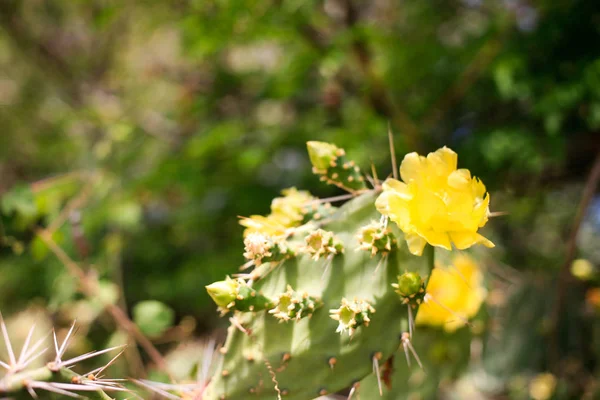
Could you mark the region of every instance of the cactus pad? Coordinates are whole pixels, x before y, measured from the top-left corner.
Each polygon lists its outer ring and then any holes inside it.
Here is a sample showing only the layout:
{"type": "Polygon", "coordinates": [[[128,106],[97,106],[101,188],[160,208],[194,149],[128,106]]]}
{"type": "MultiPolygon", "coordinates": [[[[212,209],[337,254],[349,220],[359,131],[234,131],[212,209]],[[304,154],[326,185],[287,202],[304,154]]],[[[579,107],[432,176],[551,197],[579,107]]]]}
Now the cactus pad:
{"type": "Polygon", "coordinates": [[[403,334],[409,331],[408,309],[392,285],[398,283],[398,276],[408,271],[426,276],[433,266],[433,248],[429,247],[422,257],[411,255],[401,239],[402,246],[391,246],[392,241],[402,237],[402,233],[394,226],[385,232],[382,250],[372,253],[371,249],[361,248],[360,231],[381,218],[375,207],[375,191],[357,196],[345,204],[325,220],[307,224],[308,230],[299,228],[287,238],[289,248],[298,249],[297,255],[269,267],[269,273],[252,284],[252,289],[277,303],[270,311],[235,313],[236,323],[229,327],[227,339],[221,351],[223,357],[218,372],[213,378],[204,395],[204,399],[271,399],[279,397],[287,399],[310,399],[347,388],[372,373],[374,363],[384,363],[402,344],[403,334]],[[352,335],[336,332],[341,323],[331,317],[344,314],[342,299],[348,299],[345,304],[359,316],[348,328],[352,335]],[[306,311],[310,302],[314,302],[310,312],[306,311]],[[316,251],[301,251],[309,247],[316,251]],[[319,252],[319,243],[324,250],[319,252]]]}

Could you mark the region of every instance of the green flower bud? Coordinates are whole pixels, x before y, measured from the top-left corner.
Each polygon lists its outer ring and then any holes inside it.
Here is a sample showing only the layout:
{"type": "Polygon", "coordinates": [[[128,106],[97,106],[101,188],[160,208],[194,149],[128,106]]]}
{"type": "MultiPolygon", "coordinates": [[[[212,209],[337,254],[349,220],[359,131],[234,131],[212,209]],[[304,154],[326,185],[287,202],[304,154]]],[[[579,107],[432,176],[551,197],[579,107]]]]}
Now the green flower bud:
{"type": "Polygon", "coordinates": [[[343,150],[332,144],[324,142],[314,141],[307,142],[307,147],[310,160],[314,168],[318,170],[326,170],[332,166],[331,163],[333,161],[339,156],[344,154],[343,150]]]}
{"type": "Polygon", "coordinates": [[[206,290],[216,304],[221,308],[227,308],[228,305],[236,300],[239,284],[238,282],[228,277],[223,281],[219,281],[206,286],[206,290]]]}
{"type": "Polygon", "coordinates": [[[408,297],[413,296],[421,291],[423,283],[422,279],[418,273],[411,272],[407,272],[402,275],[398,277],[398,284],[393,285],[397,289],[396,292],[403,296],[408,297]]]}

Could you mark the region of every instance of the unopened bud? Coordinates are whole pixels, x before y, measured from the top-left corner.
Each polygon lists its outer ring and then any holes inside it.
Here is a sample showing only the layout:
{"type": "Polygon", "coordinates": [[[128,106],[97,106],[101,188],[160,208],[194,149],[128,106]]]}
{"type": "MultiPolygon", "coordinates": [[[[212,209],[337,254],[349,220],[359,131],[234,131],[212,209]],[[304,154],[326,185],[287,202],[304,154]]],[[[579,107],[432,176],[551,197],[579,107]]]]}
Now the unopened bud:
{"type": "Polygon", "coordinates": [[[326,170],[331,167],[331,162],[335,160],[340,154],[341,149],[334,145],[329,143],[316,141],[307,141],[307,147],[310,160],[314,168],[318,170],[326,170]]]}
{"type": "Polygon", "coordinates": [[[398,277],[398,283],[393,286],[397,289],[396,292],[401,295],[406,297],[410,297],[420,292],[423,284],[423,282],[419,274],[414,272],[406,272],[398,277]]]}
{"type": "Polygon", "coordinates": [[[205,287],[208,293],[216,304],[221,308],[226,308],[232,302],[236,300],[237,290],[239,285],[237,281],[230,279],[232,278],[227,277],[226,280],[222,281],[215,282],[205,287]]]}

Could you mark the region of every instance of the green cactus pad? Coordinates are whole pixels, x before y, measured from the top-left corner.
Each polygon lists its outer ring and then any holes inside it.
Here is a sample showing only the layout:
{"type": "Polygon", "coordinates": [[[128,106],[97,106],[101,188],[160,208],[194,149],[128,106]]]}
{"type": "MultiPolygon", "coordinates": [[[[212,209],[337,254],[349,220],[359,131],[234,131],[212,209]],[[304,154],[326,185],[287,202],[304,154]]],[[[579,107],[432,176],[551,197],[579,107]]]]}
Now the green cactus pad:
{"type": "MultiPolygon", "coordinates": [[[[295,322],[282,323],[269,312],[236,313],[237,325],[241,325],[245,332],[233,325],[228,329],[228,337],[221,351],[223,355],[215,375],[206,390],[203,399],[274,399],[280,396],[284,399],[311,399],[349,387],[372,373],[374,357],[382,363],[399,349],[402,334],[409,330],[408,309],[392,286],[402,272],[408,271],[427,276],[433,265],[433,248],[428,247],[422,257],[412,256],[404,244],[385,255],[359,251],[358,231],[380,217],[374,205],[377,193],[366,193],[346,203],[321,226],[323,230],[332,232],[346,251],[315,260],[309,254],[303,253],[285,261],[263,278],[253,284],[253,289],[264,293],[266,298],[278,299],[290,286],[296,291],[320,299],[323,305],[315,311],[310,318],[303,318],[295,322]],[[365,300],[377,311],[369,316],[369,325],[359,327],[352,335],[336,333],[339,322],[331,318],[329,310],[338,309],[343,298],[365,300]]],[[[303,246],[306,234],[292,235],[290,245],[303,246]]],[[[368,394],[361,390],[361,398],[374,398],[378,393],[368,394]]],[[[402,233],[392,227],[395,238],[403,239],[402,233]]]]}

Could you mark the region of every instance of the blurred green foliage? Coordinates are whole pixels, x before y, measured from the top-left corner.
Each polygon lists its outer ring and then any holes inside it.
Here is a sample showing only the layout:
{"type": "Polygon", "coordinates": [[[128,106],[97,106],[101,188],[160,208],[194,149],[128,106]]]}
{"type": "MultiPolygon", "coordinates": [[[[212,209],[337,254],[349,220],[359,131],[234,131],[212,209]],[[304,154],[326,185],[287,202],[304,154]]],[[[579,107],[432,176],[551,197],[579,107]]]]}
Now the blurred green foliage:
{"type": "MultiPolygon", "coordinates": [[[[551,304],[557,272],[565,260],[566,242],[586,174],[600,148],[600,9],[596,1],[460,0],[453,1],[251,0],[171,0],[163,2],[4,0],[0,4],[0,248],[0,308],[7,316],[37,303],[63,323],[87,309],[90,324],[102,313],[93,299],[84,299],[68,272],[36,234],[38,228],[54,227],[53,240],[86,269],[94,269],[103,283],[106,298],[130,309],[144,331],[158,334],[192,316],[196,321],[182,331],[208,332],[217,326],[216,314],[203,286],[237,270],[242,261],[241,229],[236,217],[268,212],[270,200],[286,187],[296,186],[323,197],[340,193],[335,188],[319,185],[304,150],[306,140],[331,141],[346,149],[364,170],[375,164],[380,178],[390,174],[387,125],[395,132],[397,155],[416,150],[425,153],[446,144],[459,153],[459,164],[483,179],[492,194],[492,209],[510,213],[489,223],[495,244],[494,263],[511,265],[520,280],[541,284],[540,295],[551,304]]],[[[591,357],[587,347],[573,344],[568,332],[579,331],[581,344],[598,337],[598,308],[589,305],[584,294],[599,282],[576,283],[568,296],[574,321],[561,337],[561,355],[577,361],[573,371],[597,377],[598,344],[591,357]]],[[[599,265],[600,202],[595,198],[581,230],[577,255],[599,265]]],[[[548,370],[550,361],[542,356],[526,357],[523,368],[507,367],[508,374],[548,370]]],[[[525,313],[519,329],[543,323],[550,310],[525,313]]],[[[114,327],[105,321],[90,328],[91,341],[101,341],[114,327]]],[[[576,379],[567,392],[575,397],[592,389],[576,379]]]]}

